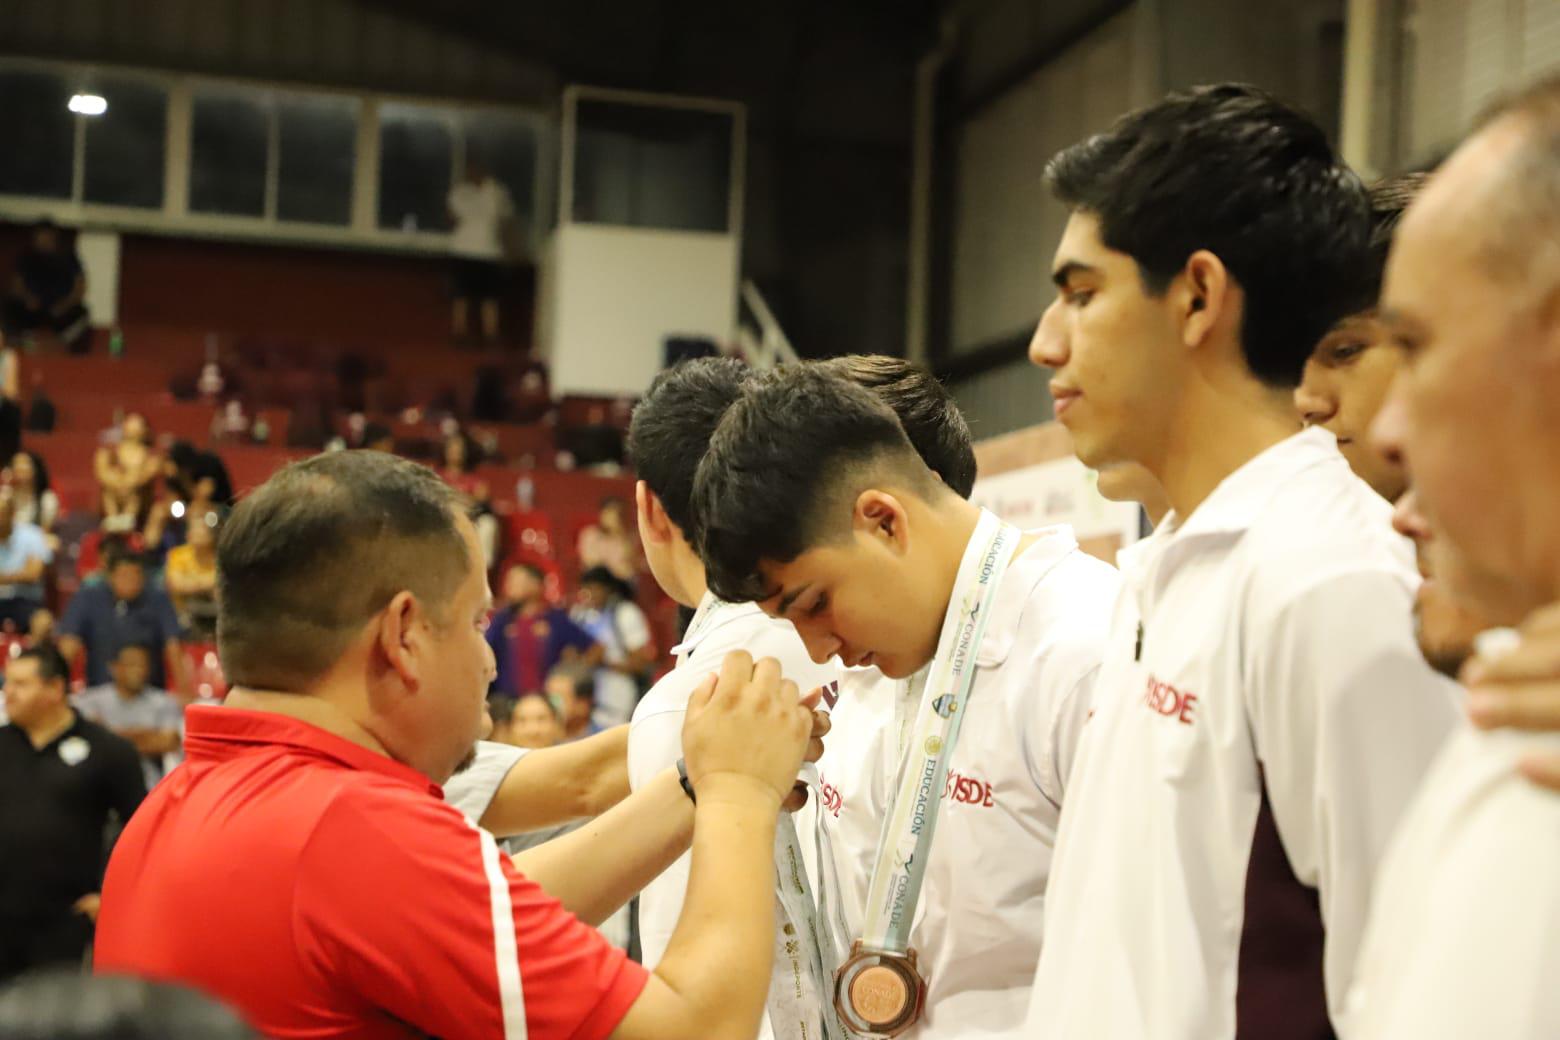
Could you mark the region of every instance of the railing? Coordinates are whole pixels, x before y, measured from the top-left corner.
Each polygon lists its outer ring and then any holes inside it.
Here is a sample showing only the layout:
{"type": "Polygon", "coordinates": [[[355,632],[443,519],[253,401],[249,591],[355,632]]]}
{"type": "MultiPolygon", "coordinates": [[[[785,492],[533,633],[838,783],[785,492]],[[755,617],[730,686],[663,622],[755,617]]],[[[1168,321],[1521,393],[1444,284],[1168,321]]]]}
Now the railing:
{"type": "Polygon", "coordinates": [[[737,349],[754,368],[762,370],[799,362],[800,358],[764,299],[762,294],[752,279],[744,279],[741,286],[737,334],[737,349]]]}

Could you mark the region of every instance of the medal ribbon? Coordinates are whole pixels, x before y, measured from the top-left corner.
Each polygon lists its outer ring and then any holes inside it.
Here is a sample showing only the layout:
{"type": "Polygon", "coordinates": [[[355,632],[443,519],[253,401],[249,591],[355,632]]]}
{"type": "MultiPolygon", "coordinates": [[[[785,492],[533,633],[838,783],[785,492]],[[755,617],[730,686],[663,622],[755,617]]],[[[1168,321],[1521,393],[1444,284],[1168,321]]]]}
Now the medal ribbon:
{"type": "Polygon", "coordinates": [[[1017,549],[1022,533],[985,509],[962,558],[933,661],[928,670],[916,718],[900,771],[897,789],[880,837],[866,904],[862,944],[868,948],[901,955],[906,953],[938,816],[949,761],[956,745],[976,668],[976,659],[999,584],[1017,549]]]}

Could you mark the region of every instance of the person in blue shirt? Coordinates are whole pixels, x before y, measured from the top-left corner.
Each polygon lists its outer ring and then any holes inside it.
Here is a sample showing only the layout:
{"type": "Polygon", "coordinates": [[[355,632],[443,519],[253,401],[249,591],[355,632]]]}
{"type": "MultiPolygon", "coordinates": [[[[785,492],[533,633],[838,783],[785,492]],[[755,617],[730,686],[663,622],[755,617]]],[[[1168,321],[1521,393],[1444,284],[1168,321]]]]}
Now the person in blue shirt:
{"type": "Polygon", "coordinates": [[[16,522],[14,504],[9,497],[0,497],[0,625],[9,620],[17,632],[27,632],[33,613],[44,606],[43,572],[53,558],[44,532],[34,524],[16,522]]]}
{"type": "Polygon", "coordinates": [[[186,663],[182,650],[178,619],[170,598],[160,589],[147,588],[144,561],[140,555],[123,551],[109,557],[107,569],[108,582],[84,585],[71,600],[58,627],[60,649],[69,663],[85,651],[87,685],[100,686],[112,682],[111,665],[122,645],[136,644],[162,651],[152,653],[150,685],[171,690],[187,688],[184,675],[186,663]],[[170,686],[163,658],[174,660],[177,671],[170,686]]]}
{"type": "Polygon", "coordinates": [[[497,674],[491,689],[493,693],[513,698],[543,689],[546,679],[562,660],[579,660],[587,667],[595,667],[604,652],[600,644],[563,610],[547,603],[544,592],[544,571],[528,562],[511,565],[505,576],[503,587],[505,605],[493,615],[487,631],[487,639],[497,661],[497,674]]]}

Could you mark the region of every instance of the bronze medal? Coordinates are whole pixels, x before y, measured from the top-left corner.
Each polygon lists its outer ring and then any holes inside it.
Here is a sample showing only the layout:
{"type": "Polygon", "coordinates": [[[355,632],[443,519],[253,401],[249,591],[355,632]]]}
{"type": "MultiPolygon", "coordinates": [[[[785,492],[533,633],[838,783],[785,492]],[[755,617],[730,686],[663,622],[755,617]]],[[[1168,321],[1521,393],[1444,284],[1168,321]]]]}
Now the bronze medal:
{"type": "Polygon", "coordinates": [[[926,986],[916,967],[915,951],[904,954],[864,949],[859,941],[853,945],[852,953],[836,975],[835,998],[836,1009],[847,1026],[855,1033],[878,1037],[896,1037],[918,1022],[923,1010],[926,986]]]}

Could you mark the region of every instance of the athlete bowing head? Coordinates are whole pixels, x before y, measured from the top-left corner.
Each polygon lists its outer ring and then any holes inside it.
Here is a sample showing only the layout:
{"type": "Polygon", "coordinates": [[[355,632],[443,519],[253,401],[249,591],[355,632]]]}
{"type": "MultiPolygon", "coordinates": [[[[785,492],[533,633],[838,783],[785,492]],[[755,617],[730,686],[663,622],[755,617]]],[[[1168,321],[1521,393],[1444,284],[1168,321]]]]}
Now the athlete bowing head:
{"type": "Polygon", "coordinates": [[[836,1005],[853,1030],[937,1040],[970,1034],[1020,1036],[1028,991],[1039,959],[1044,893],[1061,798],[1091,695],[1117,579],[1112,568],[1081,553],[1069,528],[1019,532],[971,503],[927,468],[893,413],[875,395],[819,365],[787,367],[753,380],[722,418],[696,475],[694,499],[708,584],[721,599],[758,602],[766,613],[791,621],[814,659],[873,666],[890,678],[914,677],[902,715],[895,696],[875,719],[890,746],[885,775],[909,779],[879,801],[885,815],[858,921],[846,912],[853,952],[836,978],[836,1005]],[[975,859],[975,850],[1004,849],[1001,865],[975,859]]]}
{"type": "Polygon", "coordinates": [[[981,512],[948,488],[916,453],[893,411],[863,388],[829,372],[804,366],[783,369],[756,381],[724,417],[699,468],[694,491],[709,582],[716,594],[729,601],[756,601],[773,616],[791,620],[818,662],[837,655],[849,666],[875,666],[889,677],[906,678],[932,658],[961,555],[981,512]]]}

